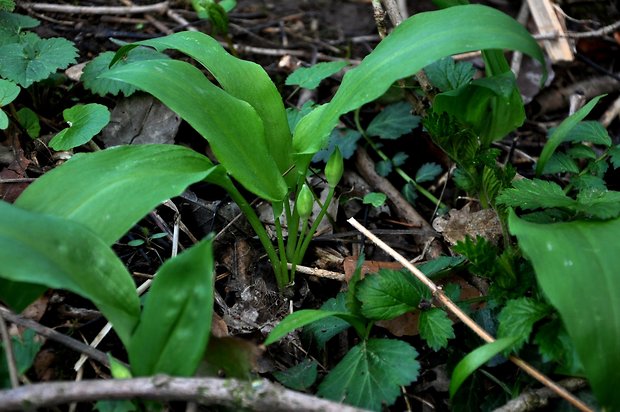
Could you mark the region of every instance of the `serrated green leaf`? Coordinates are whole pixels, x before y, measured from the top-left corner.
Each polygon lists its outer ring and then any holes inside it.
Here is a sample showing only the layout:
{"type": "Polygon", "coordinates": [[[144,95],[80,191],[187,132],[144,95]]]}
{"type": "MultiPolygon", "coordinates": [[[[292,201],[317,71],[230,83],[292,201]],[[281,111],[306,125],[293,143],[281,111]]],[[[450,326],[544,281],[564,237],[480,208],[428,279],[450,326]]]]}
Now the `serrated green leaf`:
{"type": "Polygon", "coordinates": [[[620,165],[620,145],[617,145],[609,149],[608,153],[610,157],[611,164],[612,164],[614,169],[617,169],[620,165]]]}
{"type": "Polygon", "coordinates": [[[15,7],[15,3],[14,0],[0,0],[0,11],[4,11],[11,12],[13,11],[15,7]]]}
{"type": "Polygon", "coordinates": [[[302,391],[313,385],[317,378],[318,373],[317,368],[318,363],[316,361],[309,359],[305,359],[300,363],[284,371],[279,371],[273,372],[274,377],[283,385],[293,390],[302,391]]]}
{"type": "Polygon", "coordinates": [[[419,281],[408,272],[388,270],[381,270],[373,275],[367,275],[364,279],[359,282],[356,294],[357,299],[362,303],[362,314],[367,318],[375,320],[385,320],[394,318],[400,315],[417,309],[421,298],[419,281]]]}
{"type": "Polygon", "coordinates": [[[545,167],[546,164],[559,145],[565,141],[570,131],[586,117],[603,96],[597,96],[572,115],[566,118],[552,133],[544,147],[541,153],[538,161],[536,165],[536,175],[540,176],[545,167]]]}
{"type": "Polygon", "coordinates": [[[429,182],[434,180],[442,173],[442,168],[439,164],[432,162],[429,163],[426,163],[421,166],[416,173],[415,180],[418,183],[429,182]]]}
{"type": "Polygon", "coordinates": [[[496,199],[497,203],[510,207],[518,207],[525,210],[531,210],[541,208],[570,207],[574,205],[574,200],[567,196],[559,185],[553,182],[536,179],[531,180],[525,179],[513,181],[513,188],[505,189],[496,199]]]}
{"type": "Polygon", "coordinates": [[[406,102],[398,102],[385,107],[378,115],[373,118],[366,131],[369,136],[377,136],[383,139],[396,139],[403,135],[408,133],[419,125],[420,117],[416,116],[411,113],[411,106],[406,102]]]}
{"type": "Polygon", "coordinates": [[[402,194],[409,203],[414,204],[418,197],[418,193],[416,188],[414,184],[410,182],[407,182],[403,187],[401,191],[402,194]]]}
{"type": "Polygon", "coordinates": [[[577,197],[578,207],[576,208],[584,214],[584,215],[600,219],[608,219],[617,217],[620,213],[620,192],[589,188],[580,191],[577,197]]]}
{"type": "Polygon", "coordinates": [[[14,203],[21,208],[36,212],[62,217],[87,226],[109,245],[114,243],[145,215],[160,203],[183,192],[190,184],[203,180],[215,171],[213,164],[203,155],[181,146],[152,144],[152,145],[120,146],[93,153],[75,155],[72,159],[42,176],[29,186],[14,203]]]}
{"type": "Polygon", "coordinates": [[[618,272],[620,261],[617,245],[617,238],[620,231],[620,218],[604,222],[575,221],[566,223],[546,224],[534,224],[518,218],[512,211],[509,216],[510,232],[515,235],[524,254],[533,264],[539,285],[551,304],[558,310],[583,364],[586,375],[601,406],[614,410],[620,409],[620,394],[615,383],[620,381],[620,332],[620,296],[617,292],[620,288],[620,278],[618,272]]]}
{"type": "Polygon", "coordinates": [[[498,337],[516,337],[513,348],[518,351],[528,340],[535,323],[542,319],[549,314],[550,308],[546,305],[531,298],[523,298],[509,300],[498,316],[499,324],[498,333],[498,337]]]}
{"type": "MultiPolygon", "coordinates": [[[[329,317],[311,323],[304,328],[303,332],[304,336],[307,336],[319,349],[323,349],[326,343],[333,337],[346,330],[352,326],[346,321],[336,317],[329,317]]],[[[319,308],[324,311],[341,312],[347,312],[346,301],[346,293],[341,292],[334,298],[328,300],[319,308]]]]}
{"type": "MultiPolygon", "coordinates": [[[[3,263],[0,267],[0,277],[14,282],[26,283],[72,291],[92,301],[112,324],[123,342],[128,345],[131,332],[138,321],[139,311],[139,302],[133,281],[123,264],[106,243],[86,227],[81,224],[60,218],[27,211],[5,202],[0,201],[0,259],[3,263]]],[[[1,288],[0,298],[11,305],[20,297],[16,292],[1,288]]]]}
{"type": "MultiPolygon", "coordinates": [[[[124,96],[129,96],[136,91],[135,87],[127,83],[107,78],[98,77],[111,70],[109,67],[114,57],[115,52],[103,52],[87,64],[84,68],[81,80],[85,88],[96,94],[103,96],[110,94],[115,96],[122,92],[124,96]]],[[[115,67],[120,67],[138,61],[159,60],[169,58],[165,54],[158,52],[150,48],[140,47],[130,51],[115,67]]]]}
{"type": "Polygon", "coordinates": [[[454,397],[455,394],[468,377],[476,370],[492,358],[511,346],[515,340],[515,338],[502,338],[490,343],[488,343],[476,349],[463,358],[455,367],[451,378],[449,390],[450,398],[454,397]]]}
{"type": "Polygon", "coordinates": [[[460,88],[471,81],[476,71],[471,63],[467,62],[456,62],[450,57],[445,57],[424,68],[424,71],[433,85],[443,92],[460,88]]]}
{"type": "Polygon", "coordinates": [[[69,150],[86,143],[102,130],[110,122],[110,113],[107,107],[100,104],[92,103],[84,105],[79,104],[63,111],[63,118],[69,124],[68,128],[62,130],[50,141],[49,146],[55,150],[59,151],[64,150],[69,150]]]}
{"type": "Polygon", "coordinates": [[[562,152],[555,152],[546,164],[544,169],[542,173],[544,175],[560,173],[579,173],[579,168],[577,164],[573,158],[567,154],[562,152]]]}
{"type": "Polygon", "coordinates": [[[317,88],[322,80],[338,72],[348,65],[348,63],[344,61],[334,61],[330,62],[326,62],[318,63],[310,67],[301,67],[297,69],[291,74],[287,78],[285,82],[286,85],[297,85],[302,88],[309,89],[313,89],[317,88]]]}
{"type": "Polygon", "coordinates": [[[39,118],[35,112],[28,108],[24,107],[17,111],[17,119],[21,127],[25,129],[28,135],[33,139],[38,138],[40,133],[40,125],[39,118]]]}
{"type": "Polygon", "coordinates": [[[482,277],[492,277],[495,272],[495,266],[497,257],[499,253],[497,247],[483,237],[478,236],[475,240],[468,236],[462,241],[457,242],[453,249],[455,253],[461,254],[468,259],[471,266],[471,271],[482,277]]]}
{"type": "Polygon", "coordinates": [[[0,107],[6,106],[14,100],[19,95],[21,88],[12,82],[8,80],[0,79],[0,107]]]}
{"type": "Polygon", "coordinates": [[[456,338],[455,336],[451,321],[444,310],[436,308],[420,312],[419,323],[419,327],[420,335],[427,343],[429,347],[435,351],[448,346],[448,339],[456,338]]]}
{"type": "Polygon", "coordinates": [[[603,145],[609,148],[612,144],[612,141],[606,129],[597,121],[581,121],[566,134],[564,141],[569,142],[588,142],[594,144],[603,145]]]}
{"type": "Polygon", "coordinates": [[[607,187],[606,182],[600,177],[587,174],[572,176],[570,180],[570,184],[573,185],[576,190],[581,191],[591,190],[606,191],[607,187]]]}
{"type": "MultiPolygon", "coordinates": [[[[427,277],[433,277],[444,273],[463,264],[466,259],[462,256],[441,256],[437,258],[426,262],[421,264],[417,265],[418,269],[422,271],[427,277]]],[[[427,298],[431,298],[428,294],[427,298]]]]}
{"type": "Polygon", "coordinates": [[[491,167],[485,165],[482,170],[481,183],[481,199],[488,204],[492,204],[496,198],[498,193],[505,187],[503,183],[498,176],[499,169],[495,166],[491,167]]]}
{"type": "Polygon", "coordinates": [[[559,369],[564,373],[576,375],[583,375],[583,367],[580,362],[576,353],[575,348],[562,323],[559,319],[554,319],[539,327],[533,342],[537,345],[539,353],[543,356],[543,360],[547,362],[554,362],[559,365],[559,369]]]}
{"type": "Polygon", "coordinates": [[[366,194],[362,200],[364,204],[369,204],[373,206],[374,207],[380,207],[384,204],[387,199],[387,197],[384,193],[376,192],[372,192],[367,194],[366,194]]]}
{"type": "Polygon", "coordinates": [[[400,394],[400,386],[406,386],[417,379],[420,367],[419,363],[416,359],[418,353],[412,346],[400,340],[380,339],[369,339],[352,348],[347,354],[327,376],[319,386],[318,395],[336,401],[343,401],[348,404],[371,410],[380,411],[383,405],[391,406],[400,394]]]}
{"type": "Polygon", "coordinates": [[[568,155],[574,159],[596,159],[597,155],[594,151],[594,149],[588,146],[582,144],[578,144],[569,148],[566,152],[568,155]]]}
{"type": "Polygon", "coordinates": [[[397,152],[393,157],[391,160],[393,165],[396,167],[399,167],[403,165],[409,157],[409,155],[403,152],[397,152]]]}
{"type": "Polygon", "coordinates": [[[192,376],[196,370],[206,349],[211,330],[211,322],[213,314],[214,266],[212,246],[212,238],[207,238],[175,257],[165,262],[156,275],[146,298],[140,322],[132,336],[128,349],[129,358],[133,373],[138,376],[150,376],[160,372],[174,376],[192,376]]]}
{"type": "Polygon", "coordinates": [[[314,162],[322,161],[326,163],[336,147],[338,147],[344,159],[349,159],[354,154],[357,147],[357,143],[362,135],[356,130],[345,128],[336,128],[331,132],[327,147],[322,149],[315,154],[312,160],[314,162]]]}
{"type": "Polygon", "coordinates": [[[44,80],[59,69],[65,69],[70,63],[75,63],[78,53],[72,42],[62,38],[41,39],[35,33],[27,33],[20,37],[20,43],[8,44],[0,47],[0,54],[4,58],[0,66],[0,75],[26,88],[36,81],[44,80]]]}
{"type": "Polygon", "coordinates": [[[18,37],[16,35],[23,29],[27,29],[37,27],[40,23],[38,20],[28,16],[0,10],[0,34],[4,34],[0,38],[0,46],[18,41],[18,37]]]}
{"type": "Polygon", "coordinates": [[[375,164],[375,170],[378,175],[384,177],[388,176],[392,171],[393,170],[393,166],[391,161],[389,160],[381,160],[375,164]]]}

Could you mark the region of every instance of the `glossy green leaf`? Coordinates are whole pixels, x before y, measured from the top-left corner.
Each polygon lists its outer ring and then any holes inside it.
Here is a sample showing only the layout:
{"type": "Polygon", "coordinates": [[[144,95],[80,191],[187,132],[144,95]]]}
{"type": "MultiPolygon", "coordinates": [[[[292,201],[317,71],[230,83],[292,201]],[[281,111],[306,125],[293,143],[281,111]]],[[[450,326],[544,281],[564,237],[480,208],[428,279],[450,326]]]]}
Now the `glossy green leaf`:
{"type": "Polygon", "coordinates": [[[419,319],[419,327],[420,335],[427,343],[429,347],[435,351],[448,346],[448,339],[456,338],[455,336],[451,321],[444,310],[437,308],[432,308],[432,309],[421,311],[419,319]]]}
{"type": "Polygon", "coordinates": [[[40,124],[38,116],[35,112],[28,108],[24,107],[17,111],[17,119],[21,127],[26,130],[27,133],[30,138],[35,139],[39,137],[40,133],[40,124]]]}
{"type": "Polygon", "coordinates": [[[452,398],[466,379],[475,371],[495,356],[499,354],[510,347],[517,338],[512,338],[506,337],[484,345],[474,350],[464,357],[455,367],[451,378],[449,390],[450,397],[452,398]]]}
{"type": "Polygon", "coordinates": [[[586,375],[601,405],[612,410],[620,410],[620,394],[615,383],[620,382],[620,296],[620,278],[617,273],[620,262],[617,239],[620,232],[620,218],[604,222],[579,221],[551,224],[534,224],[518,218],[512,211],[509,217],[510,232],[515,235],[524,254],[533,264],[538,282],[549,301],[558,311],[582,361],[586,375]]]}
{"type": "MultiPolygon", "coordinates": [[[[3,263],[0,267],[0,277],[15,282],[23,282],[72,291],[92,301],[112,324],[123,342],[128,343],[130,334],[138,320],[139,310],[139,303],[133,280],[123,264],[105,242],[83,225],[69,220],[27,211],[0,201],[0,259],[3,263]]],[[[2,290],[2,298],[9,301],[15,296],[5,296],[2,290]]]]}
{"type": "Polygon", "coordinates": [[[379,97],[397,80],[412,75],[440,58],[454,54],[470,51],[488,49],[509,49],[521,51],[544,63],[542,51],[526,29],[509,16],[489,7],[478,5],[455,6],[444,10],[417,14],[404,21],[367,56],[358,67],[347,72],[338,91],[331,102],[318,108],[303,119],[296,128],[293,139],[294,150],[300,158],[309,160],[315,152],[324,146],[327,137],[338,121],[339,116],[357,108],[379,97]]]}
{"type": "Polygon", "coordinates": [[[566,141],[567,137],[573,128],[577,126],[590,112],[603,96],[603,95],[594,98],[580,109],[572,115],[566,118],[552,133],[542,151],[536,165],[536,175],[541,176],[546,164],[560,144],[566,141]]]}
{"type": "Polygon", "coordinates": [[[400,315],[417,309],[421,298],[419,281],[413,276],[409,272],[389,270],[381,270],[373,275],[368,275],[358,283],[356,294],[357,299],[362,302],[362,314],[369,319],[380,320],[392,319],[400,315]]]}
{"type": "Polygon", "coordinates": [[[330,372],[320,385],[318,395],[323,397],[355,406],[376,411],[381,411],[383,405],[391,406],[401,393],[399,387],[408,385],[417,379],[420,367],[419,363],[416,359],[418,353],[412,346],[403,341],[387,339],[369,339],[352,348],[338,364],[330,372]]]}
{"type": "MultiPolygon", "coordinates": [[[[147,40],[123,47],[119,50],[115,59],[119,59],[127,50],[138,45],[150,46],[160,51],[174,49],[188,55],[204,66],[215,78],[221,87],[232,96],[244,101],[252,106],[262,121],[264,128],[264,136],[241,134],[235,137],[244,145],[248,145],[250,152],[254,152],[258,160],[264,163],[256,171],[270,166],[270,162],[263,160],[263,149],[255,150],[254,139],[257,146],[265,139],[269,155],[275,160],[281,174],[288,170],[292,164],[291,149],[291,137],[283,102],[279,92],[263,68],[256,63],[240,59],[229,54],[215,39],[201,32],[181,32],[168,36],[147,40]]],[[[232,108],[228,102],[219,102],[219,97],[214,100],[200,99],[199,109],[215,114],[232,108]]],[[[225,116],[226,120],[233,116],[232,122],[243,123],[240,119],[245,117],[242,111],[225,116]]],[[[193,84],[189,79],[185,79],[182,71],[171,75],[180,77],[180,81],[188,82],[190,87],[197,86],[201,83],[193,84]]],[[[156,69],[143,65],[140,69],[143,75],[150,73],[156,69]]],[[[206,134],[203,136],[212,143],[213,136],[206,134]]],[[[279,180],[275,179],[271,184],[275,187],[279,185],[279,180]]],[[[229,164],[220,159],[229,170],[229,164]]],[[[183,96],[183,102],[189,101],[183,96]]],[[[199,103],[193,100],[195,106],[199,103]]],[[[249,162],[246,167],[253,164],[249,162]]],[[[221,124],[222,128],[227,124],[221,124]]],[[[179,112],[184,117],[183,113],[179,112]]]]}
{"type": "Polygon", "coordinates": [[[321,81],[338,72],[348,65],[348,63],[344,61],[334,61],[330,62],[324,62],[318,63],[310,67],[301,67],[297,69],[291,74],[287,78],[285,82],[286,85],[297,85],[302,88],[309,89],[314,89],[318,87],[321,81]]]}
{"type": "Polygon", "coordinates": [[[171,145],[138,145],[136,146],[120,146],[93,153],[75,155],[72,159],[42,176],[25,190],[15,203],[21,208],[36,212],[62,217],[81,223],[91,229],[109,245],[115,242],[145,215],[163,201],[180,194],[191,184],[204,179],[215,170],[212,163],[204,156],[184,147],[171,145]]]}
{"type": "Polygon", "coordinates": [[[419,125],[420,120],[419,116],[416,116],[411,113],[411,105],[406,102],[398,102],[385,107],[378,115],[374,117],[367,128],[366,133],[371,136],[377,136],[384,139],[396,139],[405,134],[410,132],[419,125]]]}
{"type": "Polygon", "coordinates": [[[106,107],[100,104],[93,103],[84,105],[77,105],[63,111],[63,118],[70,126],[62,130],[49,142],[49,146],[55,150],[69,150],[86,143],[102,130],[106,126],[110,120],[110,113],[106,107]]]}
{"type": "Polygon", "coordinates": [[[131,338],[128,350],[129,358],[133,373],[138,376],[146,376],[163,373],[175,376],[190,376],[195,372],[206,349],[211,329],[211,323],[213,314],[214,264],[211,238],[207,238],[179,255],[165,262],[158,272],[147,295],[139,324],[131,338]]]}
{"type": "Polygon", "coordinates": [[[263,123],[254,109],[247,103],[232,96],[209,81],[200,70],[185,62],[174,60],[152,60],[132,63],[105,73],[104,77],[130,83],[152,94],[177,113],[208,140],[214,153],[229,173],[250,191],[269,201],[281,201],[287,193],[287,187],[275,162],[269,153],[264,136],[263,123]]]}

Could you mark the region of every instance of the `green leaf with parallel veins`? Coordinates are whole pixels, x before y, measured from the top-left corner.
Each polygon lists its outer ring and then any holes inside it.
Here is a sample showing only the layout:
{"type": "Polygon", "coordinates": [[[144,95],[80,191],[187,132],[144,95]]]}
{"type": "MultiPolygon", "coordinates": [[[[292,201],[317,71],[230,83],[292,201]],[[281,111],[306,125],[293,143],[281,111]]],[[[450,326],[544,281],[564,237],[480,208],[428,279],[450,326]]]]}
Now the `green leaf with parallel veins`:
{"type": "Polygon", "coordinates": [[[418,353],[412,346],[400,340],[380,339],[369,339],[352,348],[338,364],[331,371],[319,386],[318,395],[326,398],[371,410],[380,411],[383,405],[391,406],[400,394],[400,387],[408,385],[417,379],[420,367],[419,363],[416,359],[418,353]]]}
{"type": "MultiPolygon", "coordinates": [[[[106,243],[84,225],[65,219],[27,211],[5,202],[0,201],[0,259],[3,263],[0,267],[0,277],[10,281],[68,290],[78,294],[92,301],[112,324],[125,346],[129,343],[130,334],[138,321],[139,311],[139,302],[133,281],[123,264],[106,243]]],[[[0,292],[0,298],[11,305],[16,299],[20,299],[19,294],[27,294],[29,290],[14,290],[10,294],[3,288],[0,292]]],[[[20,305],[26,303],[20,300],[20,305]]]]}
{"type": "Polygon", "coordinates": [[[333,61],[331,62],[326,62],[318,63],[310,67],[300,67],[287,77],[285,84],[290,86],[293,85],[297,85],[302,88],[309,89],[314,89],[318,87],[321,81],[338,72],[348,65],[348,63],[344,61],[333,61]]]}
{"type": "Polygon", "coordinates": [[[448,339],[455,338],[452,322],[448,317],[445,311],[437,308],[423,311],[420,313],[419,326],[420,335],[427,343],[429,347],[435,351],[448,346],[448,339]]]}
{"type": "Polygon", "coordinates": [[[582,361],[586,375],[601,406],[614,410],[620,409],[620,393],[615,382],[620,382],[620,329],[620,296],[617,292],[620,288],[618,273],[620,258],[617,239],[620,232],[620,219],[598,222],[577,221],[552,224],[534,224],[518,218],[512,211],[509,216],[510,232],[515,235],[524,254],[532,262],[539,285],[549,301],[558,311],[582,361]]]}
{"type": "Polygon", "coordinates": [[[528,340],[535,323],[542,319],[550,313],[550,308],[544,303],[538,302],[531,298],[523,298],[515,299],[508,301],[505,307],[503,308],[498,317],[499,322],[498,337],[515,337],[514,350],[519,350],[528,340]]]}
{"type": "Polygon", "coordinates": [[[135,376],[149,376],[159,373],[163,373],[175,376],[190,376],[194,374],[206,349],[211,330],[211,322],[213,314],[214,266],[212,247],[212,238],[207,238],[175,257],[165,262],[159,270],[147,295],[140,321],[131,338],[128,351],[131,366],[135,376]]]}
{"type": "Polygon", "coordinates": [[[63,38],[40,39],[35,33],[27,33],[20,37],[20,43],[6,44],[0,48],[0,55],[3,56],[3,61],[0,65],[0,76],[13,81],[23,87],[27,87],[37,81],[44,80],[59,69],[63,69],[76,62],[77,50],[71,42],[63,38]]]}
{"type": "Polygon", "coordinates": [[[25,129],[28,135],[33,139],[38,138],[40,133],[40,125],[39,118],[35,112],[28,108],[24,107],[17,111],[17,118],[19,123],[21,127],[25,129]]]}
{"type": "Polygon", "coordinates": [[[274,377],[283,385],[291,389],[299,391],[305,390],[314,384],[318,376],[317,367],[318,363],[316,361],[309,359],[305,359],[304,361],[284,371],[279,371],[273,372],[274,377]]]}
{"type": "Polygon", "coordinates": [[[371,136],[377,136],[383,139],[396,139],[403,135],[408,133],[419,125],[420,117],[412,114],[410,104],[406,102],[397,102],[386,107],[376,116],[375,116],[367,128],[366,133],[371,136]]]}
{"type": "Polygon", "coordinates": [[[574,200],[567,196],[559,185],[553,182],[536,179],[531,180],[525,179],[513,181],[513,188],[505,189],[496,199],[497,203],[510,207],[518,207],[525,210],[531,210],[539,208],[557,208],[570,207],[574,205],[574,200]]]}
{"type": "Polygon", "coordinates": [[[456,62],[450,57],[445,57],[424,68],[424,71],[433,85],[443,92],[460,88],[471,81],[476,71],[471,63],[467,62],[456,62]]]}
{"type": "Polygon", "coordinates": [[[373,275],[367,275],[364,279],[359,282],[356,294],[357,299],[362,302],[362,314],[369,319],[378,320],[385,320],[394,318],[400,315],[417,309],[421,298],[419,281],[408,272],[388,270],[381,270],[373,275]]]}
{"type": "Polygon", "coordinates": [[[418,183],[429,182],[434,180],[442,173],[442,168],[439,164],[432,162],[429,163],[426,163],[421,166],[416,173],[415,180],[418,183]]]}
{"type": "Polygon", "coordinates": [[[106,107],[100,104],[93,103],[84,105],[77,105],[63,111],[63,119],[71,126],[62,130],[50,141],[49,146],[55,150],[69,150],[88,142],[106,126],[110,120],[110,113],[106,107]]]}

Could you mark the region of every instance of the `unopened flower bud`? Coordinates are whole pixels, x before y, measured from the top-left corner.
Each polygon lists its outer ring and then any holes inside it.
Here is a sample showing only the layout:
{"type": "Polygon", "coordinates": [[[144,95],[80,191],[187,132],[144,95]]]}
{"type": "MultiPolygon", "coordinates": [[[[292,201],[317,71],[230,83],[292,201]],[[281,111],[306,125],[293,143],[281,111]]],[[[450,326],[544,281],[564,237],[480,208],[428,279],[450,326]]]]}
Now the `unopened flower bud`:
{"type": "Polygon", "coordinates": [[[310,189],[305,183],[299,192],[296,203],[297,212],[302,219],[308,219],[311,215],[314,202],[314,198],[310,189]]]}
{"type": "Polygon", "coordinates": [[[328,183],[331,187],[335,187],[339,182],[342,177],[344,168],[343,157],[338,147],[336,147],[327,162],[325,169],[325,175],[328,183]]]}

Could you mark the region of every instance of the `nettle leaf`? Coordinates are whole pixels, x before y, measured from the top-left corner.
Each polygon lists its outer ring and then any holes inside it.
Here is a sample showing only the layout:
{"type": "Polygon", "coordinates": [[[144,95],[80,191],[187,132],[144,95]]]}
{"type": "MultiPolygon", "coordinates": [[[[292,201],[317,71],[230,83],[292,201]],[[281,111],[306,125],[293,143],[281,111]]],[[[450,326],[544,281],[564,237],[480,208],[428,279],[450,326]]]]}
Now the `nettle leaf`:
{"type": "Polygon", "coordinates": [[[612,144],[612,141],[606,129],[597,121],[583,121],[579,123],[566,134],[564,141],[569,142],[590,142],[588,143],[603,145],[609,148],[612,144]]]}
{"type": "Polygon", "coordinates": [[[427,343],[429,347],[435,351],[448,346],[448,339],[453,339],[455,336],[451,321],[444,310],[438,308],[434,308],[429,310],[425,310],[420,313],[419,326],[420,335],[427,343]]]}
{"type": "Polygon", "coordinates": [[[110,113],[107,107],[100,104],[93,103],[84,105],[77,105],[63,111],[63,117],[70,127],[62,130],[50,141],[49,146],[55,150],[68,150],[86,143],[103,129],[110,122],[110,113]]]}
{"type": "Polygon", "coordinates": [[[531,180],[525,179],[513,181],[513,188],[505,189],[496,199],[496,203],[511,207],[519,207],[525,210],[531,210],[541,208],[570,207],[574,205],[574,200],[567,196],[559,185],[553,182],[536,179],[531,180]]]}
{"type": "Polygon", "coordinates": [[[589,188],[579,191],[577,198],[578,205],[577,209],[587,216],[590,216],[601,219],[608,219],[617,217],[620,213],[620,192],[615,191],[601,190],[593,188],[589,188]]]}
{"type": "Polygon", "coordinates": [[[536,344],[541,355],[546,362],[552,361],[559,365],[559,372],[567,374],[584,375],[583,366],[579,359],[574,346],[565,328],[559,319],[554,319],[539,327],[534,339],[534,343],[536,344]]]}
{"type": "Polygon", "coordinates": [[[617,273],[620,262],[617,239],[620,232],[620,218],[603,222],[591,221],[578,221],[550,224],[535,224],[519,218],[511,211],[508,222],[511,233],[516,236],[524,255],[532,262],[539,285],[551,304],[557,309],[576,348],[587,377],[602,408],[620,410],[620,393],[615,382],[620,382],[620,331],[618,324],[620,309],[620,278],[617,273]]]}
{"type": "Polygon", "coordinates": [[[399,167],[403,165],[409,157],[409,155],[403,152],[397,152],[393,157],[391,160],[392,164],[396,167],[399,167]]]}
{"type": "Polygon", "coordinates": [[[529,341],[529,337],[532,331],[534,324],[545,317],[550,313],[550,308],[545,304],[537,301],[531,298],[522,298],[509,300],[498,316],[499,323],[498,334],[499,337],[512,337],[516,338],[513,349],[518,351],[524,344],[529,341]]]}
{"type": "Polygon", "coordinates": [[[614,169],[617,169],[620,165],[620,145],[616,145],[609,150],[608,153],[609,154],[611,163],[614,169]]]}
{"type": "Polygon", "coordinates": [[[426,163],[421,166],[416,173],[415,180],[418,183],[429,182],[434,180],[442,173],[442,168],[439,164],[432,162],[429,163],[426,163]]]}
{"type": "Polygon", "coordinates": [[[406,102],[397,102],[386,107],[376,116],[375,116],[367,128],[366,133],[371,136],[377,136],[383,139],[396,139],[405,134],[410,132],[420,124],[420,117],[416,116],[411,113],[411,106],[406,102]]]}
{"type": "Polygon", "coordinates": [[[380,207],[384,204],[387,199],[387,197],[384,193],[376,192],[372,192],[367,194],[366,194],[362,200],[363,204],[369,204],[373,206],[374,207],[380,207]]]}
{"type": "Polygon", "coordinates": [[[357,143],[361,136],[360,132],[356,130],[345,128],[336,128],[331,133],[328,142],[328,146],[322,149],[315,154],[312,160],[314,162],[324,161],[325,164],[337,146],[338,147],[344,159],[349,159],[354,154],[357,147],[357,143]]]}
{"type": "Polygon", "coordinates": [[[21,127],[25,129],[27,134],[33,139],[39,138],[40,132],[40,125],[39,118],[35,112],[28,108],[24,107],[17,111],[17,119],[21,127]]]}
{"type": "Polygon", "coordinates": [[[8,44],[0,47],[0,53],[3,57],[3,62],[0,66],[0,76],[15,82],[23,87],[27,87],[37,81],[44,80],[59,69],[64,69],[70,64],[75,63],[78,53],[72,42],[62,38],[41,39],[35,33],[26,33],[20,37],[20,43],[8,44]]]}
{"type": "Polygon", "coordinates": [[[450,57],[445,57],[424,68],[424,71],[433,85],[443,92],[460,88],[470,82],[477,71],[470,62],[456,62],[450,57]]]}
{"type": "MultiPolygon", "coordinates": [[[[303,332],[304,336],[308,337],[311,341],[316,343],[316,345],[319,349],[323,349],[328,341],[335,336],[351,327],[349,323],[344,320],[337,317],[328,317],[311,323],[304,328],[303,332]]],[[[341,312],[347,312],[346,301],[346,293],[341,292],[334,298],[329,299],[319,308],[324,311],[341,312]]]]}
{"type": "Polygon", "coordinates": [[[389,160],[382,160],[376,163],[375,166],[375,170],[378,175],[384,177],[388,176],[391,172],[392,172],[393,168],[392,162],[388,159],[389,160]]]}
{"type": "Polygon", "coordinates": [[[491,277],[496,271],[495,265],[499,252],[497,247],[483,237],[479,236],[474,240],[468,235],[464,240],[457,242],[453,249],[455,253],[461,254],[468,259],[471,266],[471,271],[482,277],[491,277]]]}
{"type": "Polygon", "coordinates": [[[369,319],[378,320],[385,320],[394,318],[400,315],[417,309],[422,297],[420,291],[422,288],[419,281],[408,272],[388,270],[381,270],[373,275],[367,275],[364,279],[359,282],[356,294],[357,299],[362,302],[362,314],[369,319]]]}
{"type": "Polygon", "coordinates": [[[400,394],[400,387],[408,385],[417,379],[419,373],[420,365],[416,358],[418,354],[414,348],[405,342],[399,340],[381,339],[369,339],[353,347],[328,375],[319,386],[318,395],[336,401],[343,401],[348,404],[371,410],[380,411],[383,405],[391,406],[400,394]]]}
{"type": "Polygon", "coordinates": [[[212,238],[209,237],[175,257],[165,262],[159,270],[147,295],[139,324],[132,336],[128,349],[129,358],[133,373],[137,376],[149,376],[159,373],[163,373],[175,376],[190,376],[194,374],[206,349],[210,334],[213,313],[214,267],[212,244],[212,238]]]}
{"type": "Polygon", "coordinates": [[[570,182],[578,191],[582,191],[595,190],[603,192],[607,190],[607,185],[604,179],[598,176],[595,176],[588,174],[581,175],[571,176],[570,182]]]}
{"type": "Polygon", "coordinates": [[[309,359],[304,359],[302,362],[284,371],[277,371],[273,372],[273,376],[283,385],[294,390],[301,391],[305,390],[314,384],[318,375],[317,368],[318,364],[315,360],[309,359]]]}
{"type": "MultiPolygon", "coordinates": [[[[107,78],[99,77],[101,74],[111,71],[109,67],[116,53],[107,51],[100,54],[85,66],[80,80],[82,81],[85,88],[95,94],[102,96],[110,94],[115,96],[122,92],[124,96],[129,96],[137,90],[133,85],[123,82],[107,78]]],[[[167,55],[145,47],[140,47],[130,51],[124,58],[119,61],[115,67],[120,67],[138,61],[142,61],[160,59],[168,59],[167,55]]]]}
{"type": "Polygon", "coordinates": [[[334,61],[332,62],[326,62],[318,63],[310,67],[300,67],[287,77],[285,84],[290,86],[293,85],[297,85],[302,88],[309,89],[314,89],[318,87],[321,81],[338,72],[348,65],[348,63],[344,61],[334,61]]]}
{"type": "Polygon", "coordinates": [[[572,157],[565,153],[561,152],[554,153],[546,164],[544,169],[542,173],[544,175],[569,172],[570,173],[579,173],[579,167],[576,162],[572,157]]]}
{"type": "MultiPolygon", "coordinates": [[[[596,159],[597,155],[594,150],[594,149],[590,147],[583,144],[578,144],[569,148],[566,152],[571,158],[576,159],[596,159]]],[[[610,151],[612,150],[614,149],[610,149],[610,151]]]]}

